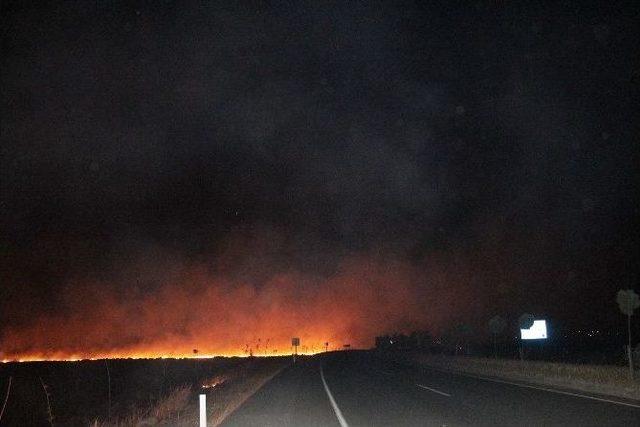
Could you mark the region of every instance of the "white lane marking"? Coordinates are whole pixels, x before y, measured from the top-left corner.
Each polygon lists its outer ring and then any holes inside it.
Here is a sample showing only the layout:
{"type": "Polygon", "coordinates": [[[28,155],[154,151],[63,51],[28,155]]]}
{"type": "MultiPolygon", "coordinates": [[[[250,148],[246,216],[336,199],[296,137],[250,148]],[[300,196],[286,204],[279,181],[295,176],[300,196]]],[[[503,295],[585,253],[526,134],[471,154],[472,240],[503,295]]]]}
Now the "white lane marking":
{"type": "Polygon", "coordinates": [[[583,398],[588,399],[625,406],[636,408],[640,408],[640,405],[607,399],[586,395],[564,391],[554,389],[523,384],[476,375],[465,373],[446,370],[437,368],[427,367],[429,369],[433,369],[442,372],[457,375],[464,376],[487,381],[506,384],[524,388],[536,389],[537,390],[583,398]]]}
{"type": "MultiPolygon", "coordinates": [[[[418,384],[414,384],[417,386],[424,389],[443,395],[449,397],[451,397],[451,395],[447,393],[437,390],[433,388],[428,387],[424,385],[418,384]]],[[[392,373],[387,371],[379,370],[380,373],[387,375],[395,375],[392,373]]]]}
{"type": "Polygon", "coordinates": [[[348,424],[345,419],[332,394],[325,379],[323,371],[323,367],[321,365],[320,370],[321,378],[327,395],[337,418],[341,426],[342,427],[348,427],[348,424]]]}
{"type": "Polygon", "coordinates": [[[437,390],[433,388],[428,387],[420,384],[416,384],[416,386],[433,392],[447,397],[451,397],[451,395],[447,393],[437,390]]]}

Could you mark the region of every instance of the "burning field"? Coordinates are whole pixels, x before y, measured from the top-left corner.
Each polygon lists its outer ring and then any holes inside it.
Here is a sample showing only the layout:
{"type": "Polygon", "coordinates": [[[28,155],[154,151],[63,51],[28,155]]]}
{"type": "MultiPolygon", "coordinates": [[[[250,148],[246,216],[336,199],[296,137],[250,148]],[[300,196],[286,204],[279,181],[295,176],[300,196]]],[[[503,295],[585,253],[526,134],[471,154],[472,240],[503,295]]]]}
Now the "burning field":
{"type": "Polygon", "coordinates": [[[455,302],[462,304],[445,285],[442,271],[431,271],[431,294],[417,291],[422,278],[416,267],[404,262],[371,258],[354,258],[339,264],[336,271],[325,277],[292,271],[275,272],[259,283],[256,279],[223,273],[214,273],[204,266],[181,268],[167,266],[143,270],[139,263],[121,283],[85,282],[69,282],[54,299],[31,311],[25,311],[19,301],[7,307],[13,322],[3,324],[0,337],[0,359],[5,361],[98,359],[103,358],[206,357],[214,355],[238,356],[287,354],[291,352],[291,336],[301,337],[299,352],[309,354],[329,349],[339,348],[348,343],[353,348],[371,347],[379,331],[411,330],[420,327],[438,327],[455,302]],[[449,303],[445,309],[439,310],[437,304],[427,311],[424,305],[438,298],[449,303]],[[135,276],[137,286],[126,285],[135,276]]]}

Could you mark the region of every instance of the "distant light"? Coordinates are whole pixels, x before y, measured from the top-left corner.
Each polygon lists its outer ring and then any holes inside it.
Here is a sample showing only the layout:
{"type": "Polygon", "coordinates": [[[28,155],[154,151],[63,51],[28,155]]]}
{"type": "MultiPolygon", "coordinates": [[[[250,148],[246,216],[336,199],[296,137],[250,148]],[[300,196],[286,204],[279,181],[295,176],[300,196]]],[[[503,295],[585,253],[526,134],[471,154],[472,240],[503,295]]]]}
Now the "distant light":
{"type": "Polygon", "coordinates": [[[521,337],[522,340],[547,339],[547,329],[545,320],[535,320],[532,326],[528,329],[520,329],[521,337]]]}

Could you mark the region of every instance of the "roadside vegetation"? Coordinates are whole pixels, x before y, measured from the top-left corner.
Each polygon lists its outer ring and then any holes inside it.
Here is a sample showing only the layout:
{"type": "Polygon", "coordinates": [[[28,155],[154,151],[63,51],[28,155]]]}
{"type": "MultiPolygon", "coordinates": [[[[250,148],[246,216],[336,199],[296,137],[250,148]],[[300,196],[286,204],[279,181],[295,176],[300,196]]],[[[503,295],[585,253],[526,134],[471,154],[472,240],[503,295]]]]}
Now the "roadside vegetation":
{"type": "Polygon", "coordinates": [[[482,376],[493,377],[555,387],[568,388],[593,393],[604,394],[640,400],[640,383],[629,379],[627,367],[620,366],[558,363],[540,361],[527,361],[461,356],[455,356],[433,355],[421,353],[395,354],[401,360],[414,364],[482,376]]]}
{"type": "Polygon", "coordinates": [[[470,374],[518,381],[640,400],[640,383],[637,370],[640,365],[640,343],[634,348],[632,317],[640,305],[640,297],[631,289],[621,289],[616,295],[615,300],[621,313],[626,316],[626,331],[602,331],[598,329],[572,329],[556,327],[549,336],[546,323],[542,323],[543,331],[526,337],[524,333],[532,328],[536,318],[533,314],[524,313],[514,322],[497,315],[488,320],[486,331],[475,332],[466,324],[453,325],[436,339],[427,331],[415,331],[408,335],[398,333],[376,337],[376,347],[379,355],[408,363],[470,374]]]}
{"type": "Polygon", "coordinates": [[[288,357],[245,358],[120,360],[98,361],[14,363],[0,364],[0,387],[3,401],[5,390],[9,390],[0,425],[14,426],[37,425],[111,427],[140,426],[192,426],[198,424],[198,394],[207,393],[208,426],[216,426],[291,361],[288,357]],[[12,387],[7,387],[10,378],[12,387]]]}

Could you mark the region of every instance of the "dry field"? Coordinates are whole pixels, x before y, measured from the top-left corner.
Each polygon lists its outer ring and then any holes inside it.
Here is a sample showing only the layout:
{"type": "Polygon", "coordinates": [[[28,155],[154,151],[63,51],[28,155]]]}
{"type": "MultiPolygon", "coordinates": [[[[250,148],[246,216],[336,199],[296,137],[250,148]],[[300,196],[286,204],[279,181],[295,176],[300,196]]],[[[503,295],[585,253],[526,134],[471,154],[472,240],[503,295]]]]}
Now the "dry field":
{"type": "Polygon", "coordinates": [[[422,354],[410,354],[401,356],[404,361],[430,367],[467,373],[482,376],[503,378],[537,384],[567,388],[589,392],[616,396],[640,400],[640,381],[631,381],[628,377],[628,369],[622,366],[600,365],[588,365],[557,363],[537,361],[526,361],[486,358],[441,356],[422,354]]]}
{"type": "Polygon", "coordinates": [[[105,427],[146,426],[197,426],[198,414],[198,394],[207,393],[208,425],[215,426],[290,362],[289,357],[254,357],[175,360],[115,360],[103,361],[14,363],[0,364],[0,406],[2,406],[11,377],[10,391],[0,425],[5,426],[82,426],[105,427]]]}

